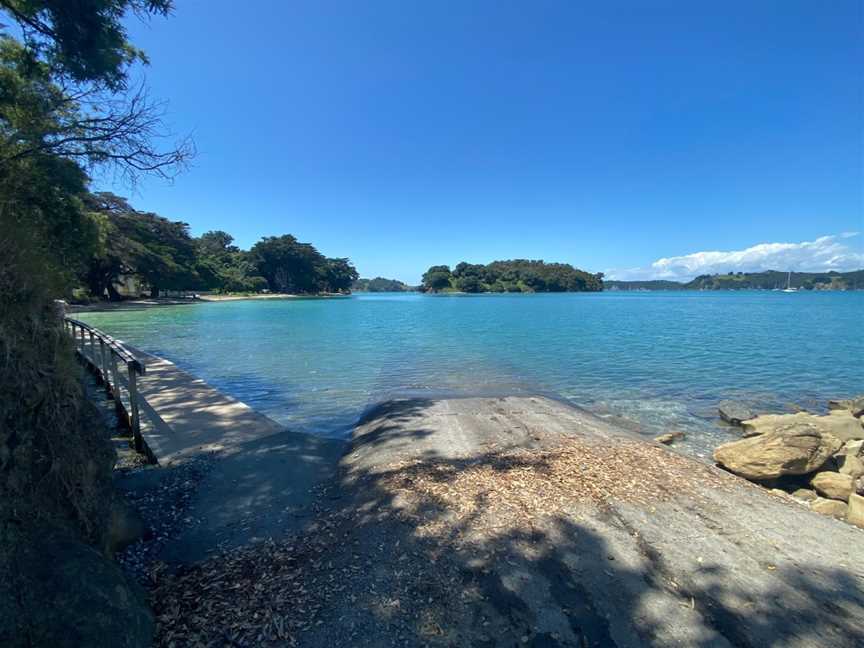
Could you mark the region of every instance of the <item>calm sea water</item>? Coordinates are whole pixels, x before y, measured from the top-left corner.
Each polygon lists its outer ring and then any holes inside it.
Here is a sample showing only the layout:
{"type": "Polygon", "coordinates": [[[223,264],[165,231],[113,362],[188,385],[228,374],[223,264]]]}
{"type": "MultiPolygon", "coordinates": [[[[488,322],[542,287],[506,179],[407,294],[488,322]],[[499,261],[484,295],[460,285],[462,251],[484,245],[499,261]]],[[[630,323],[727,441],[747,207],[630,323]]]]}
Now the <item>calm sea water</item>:
{"type": "Polygon", "coordinates": [[[367,294],[343,299],[264,300],[198,304],[133,311],[82,314],[80,318],[138,347],[164,357],[295,430],[330,436],[346,436],[364,408],[389,396],[403,394],[544,394],[558,397],[619,421],[648,436],[678,428],[689,433],[685,448],[699,455],[734,435],[716,421],[716,403],[723,398],[741,399],[763,409],[776,410],[798,406],[819,410],[829,398],[864,392],[864,293],[689,292],[605,293],[594,294],[474,295],[367,294]]]}

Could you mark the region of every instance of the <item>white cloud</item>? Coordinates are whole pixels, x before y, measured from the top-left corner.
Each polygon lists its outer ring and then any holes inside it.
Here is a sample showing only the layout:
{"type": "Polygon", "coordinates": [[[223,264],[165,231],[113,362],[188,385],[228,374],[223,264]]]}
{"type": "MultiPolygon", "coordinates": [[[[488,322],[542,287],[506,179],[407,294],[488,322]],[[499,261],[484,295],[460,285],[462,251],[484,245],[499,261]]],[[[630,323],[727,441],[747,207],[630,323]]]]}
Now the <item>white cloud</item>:
{"type": "Polygon", "coordinates": [[[813,272],[858,270],[864,267],[864,248],[850,239],[857,236],[857,232],[846,232],[839,235],[824,236],[812,241],[796,243],[762,243],[742,250],[732,251],[706,251],[659,259],[646,268],[614,269],[606,273],[607,279],[630,280],[663,279],[685,281],[702,274],[726,273],[731,271],[754,272],[769,270],[813,272]]]}

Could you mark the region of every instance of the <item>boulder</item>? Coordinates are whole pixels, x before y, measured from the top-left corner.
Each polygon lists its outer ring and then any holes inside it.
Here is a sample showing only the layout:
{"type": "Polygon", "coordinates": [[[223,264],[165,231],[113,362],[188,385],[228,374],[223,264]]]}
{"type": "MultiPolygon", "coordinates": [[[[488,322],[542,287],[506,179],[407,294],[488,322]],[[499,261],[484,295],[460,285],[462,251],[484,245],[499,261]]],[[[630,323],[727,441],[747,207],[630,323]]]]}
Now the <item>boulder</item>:
{"type": "Polygon", "coordinates": [[[848,506],[843,502],[830,499],[818,498],[809,504],[812,511],[841,520],[845,519],[847,514],[848,506]]]}
{"type": "Polygon", "coordinates": [[[854,440],[864,439],[864,428],[861,421],[847,411],[836,411],[826,416],[820,416],[804,412],[794,414],[774,415],[762,415],[742,423],[745,437],[763,434],[776,430],[780,427],[798,423],[804,423],[814,426],[823,434],[829,434],[839,439],[843,442],[854,440]]]}
{"type": "Polygon", "coordinates": [[[32,536],[27,543],[18,543],[11,554],[7,554],[8,562],[0,561],[3,577],[0,583],[0,645],[10,648],[41,646],[56,648],[99,646],[103,648],[143,648],[151,645],[154,626],[142,589],[126,578],[118,565],[95,549],[65,534],[61,536],[50,534],[32,536]]]}
{"type": "Polygon", "coordinates": [[[137,511],[129,505],[120,497],[115,497],[111,506],[110,517],[105,542],[105,550],[107,555],[113,555],[141,539],[145,532],[145,525],[137,511]]]}
{"type": "Polygon", "coordinates": [[[828,434],[822,434],[816,426],[802,421],[776,426],[770,432],[724,444],[715,449],[714,458],[718,463],[733,473],[754,481],[765,481],[785,475],[799,475],[808,474],[821,468],[826,462],[842,445],[839,440],[828,434]]]}
{"type": "Polygon", "coordinates": [[[859,457],[864,457],[864,440],[853,440],[845,443],[842,452],[848,455],[853,455],[859,457]]]}
{"type": "Polygon", "coordinates": [[[864,416],[864,394],[850,399],[838,400],[829,400],[828,405],[829,409],[835,411],[845,411],[850,412],[853,416],[858,417],[864,416]]]}
{"type": "Polygon", "coordinates": [[[838,471],[843,474],[848,475],[854,480],[864,475],[864,458],[856,455],[844,454],[837,457],[838,471]]]}
{"type": "Polygon", "coordinates": [[[847,521],[859,527],[864,528],[864,496],[854,493],[850,496],[847,514],[847,521]]]}
{"type": "Polygon", "coordinates": [[[824,471],[816,474],[811,480],[811,484],[817,492],[827,498],[844,501],[848,501],[849,497],[853,492],[854,481],[852,477],[848,475],[829,471],[824,471]]]}
{"type": "Polygon", "coordinates": [[[659,435],[654,437],[654,441],[666,445],[670,445],[674,442],[681,439],[685,438],[684,432],[679,431],[675,431],[659,435]]]}
{"type": "Polygon", "coordinates": [[[803,488],[799,488],[791,493],[794,498],[805,501],[812,501],[818,498],[817,494],[814,490],[803,488]]]}
{"type": "Polygon", "coordinates": [[[754,418],[755,414],[747,407],[740,403],[732,401],[722,401],[717,408],[721,419],[733,425],[741,425],[743,421],[754,418]]]}

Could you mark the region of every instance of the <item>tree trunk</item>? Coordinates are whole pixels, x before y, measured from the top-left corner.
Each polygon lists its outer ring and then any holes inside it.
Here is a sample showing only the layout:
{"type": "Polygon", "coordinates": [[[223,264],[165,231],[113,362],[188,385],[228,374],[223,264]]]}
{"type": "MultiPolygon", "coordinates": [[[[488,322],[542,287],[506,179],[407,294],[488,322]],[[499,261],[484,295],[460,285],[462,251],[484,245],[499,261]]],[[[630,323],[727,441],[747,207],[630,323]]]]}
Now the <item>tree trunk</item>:
{"type": "Polygon", "coordinates": [[[109,300],[114,302],[118,301],[122,301],[123,297],[117,290],[112,281],[109,280],[107,283],[107,291],[109,296],[109,300]]]}

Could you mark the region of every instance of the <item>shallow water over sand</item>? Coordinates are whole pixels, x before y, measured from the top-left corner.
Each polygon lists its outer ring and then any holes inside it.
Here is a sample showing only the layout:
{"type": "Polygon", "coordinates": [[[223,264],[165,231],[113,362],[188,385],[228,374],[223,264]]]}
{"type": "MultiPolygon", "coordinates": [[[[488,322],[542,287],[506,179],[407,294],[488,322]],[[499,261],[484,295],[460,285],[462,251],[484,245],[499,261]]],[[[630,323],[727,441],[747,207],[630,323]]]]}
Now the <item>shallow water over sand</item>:
{"type": "Polygon", "coordinates": [[[746,400],[761,409],[823,408],[825,399],[864,392],[864,293],[688,292],[620,293],[608,292],[595,294],[471,295],[368,294],[344,299],[309,299],[242,301],[171,306],[143,310],[80,314],[80,318],[145,350],[167,358],[292,429],[330,436],[346,436],[364,408],[389,396],[406,393],[431,395],[541,393],[567,400],[605,416],[620,418],[625,425],[649,436],[676,428],[689,432],[684,448],[699,454],[736,435],[715,421],[716,402],[725,398],[746,400]]]}

